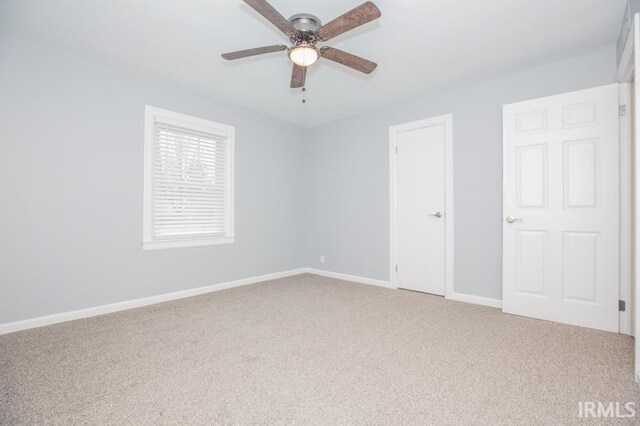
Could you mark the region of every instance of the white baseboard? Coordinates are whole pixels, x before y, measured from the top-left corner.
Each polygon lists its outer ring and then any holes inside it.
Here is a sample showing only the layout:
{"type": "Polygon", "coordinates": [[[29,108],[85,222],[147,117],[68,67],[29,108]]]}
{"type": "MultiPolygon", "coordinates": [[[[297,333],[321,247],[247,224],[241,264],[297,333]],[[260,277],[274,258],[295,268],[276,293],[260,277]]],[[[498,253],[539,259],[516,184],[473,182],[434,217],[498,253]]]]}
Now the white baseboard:
{"type": "Polygon", "coordinates": [[[317,269],[313,268],[303,268],[304,272],[322,276],[332,278],[348,281],[371,285],[393,289],[396,288],[388,281],[368,278],[352,275],[330,271],[317,269]]]}
{"type": "Polygon", "coordinates": [[[462,302],[475,304],[497,308],[502,308],[502,302],[500,299],[496,299],[478,296],[454,292],[446,297],[449,299],[462,302]]]}
{"type": "MultiPolygon", "coordinates": [[[[312,268],[300,268],[292,270],[258,276],[191,289],[104,305],[78,310],[49,315],[10,323],[0,324],[0,335],[54,324],[79,319],[97,316],[111,313],[170,301],[190,297],[226,289],[307,273],[348,281],[392,289],[396,287],[389,281],[362,277],[353,275],[312,268]]],[[[447,299],[500,308],[502,304],[500,300],[458,293],[453,293],[447,299]]]]}
{"type": "MultiPolygon", "coordinates": [[[[313,268],[302,268],[302,271],[308,273],[348,281],[377,286],[392,289],[396,289],[396,287],[389,281],[368,278],[341,273],[313,268]]],[[[451,295],[446,296],[447,299],[497,308],[502,308],[502,301],[498,299],[494,299],[490,298],[453,292],[451,295]]]]}
{"type": "Polygon", "coordinates": [[[307,272],[305,268],[297,269],[258,276],[191,289],[142,298],[89,308],[39,317],[10,323],[0,324],[0,335],[28,329],[35,328],[68,321],[102,315],[106,314],[160,303],[194,296],[217,291],[296,275],[307,272]]]}

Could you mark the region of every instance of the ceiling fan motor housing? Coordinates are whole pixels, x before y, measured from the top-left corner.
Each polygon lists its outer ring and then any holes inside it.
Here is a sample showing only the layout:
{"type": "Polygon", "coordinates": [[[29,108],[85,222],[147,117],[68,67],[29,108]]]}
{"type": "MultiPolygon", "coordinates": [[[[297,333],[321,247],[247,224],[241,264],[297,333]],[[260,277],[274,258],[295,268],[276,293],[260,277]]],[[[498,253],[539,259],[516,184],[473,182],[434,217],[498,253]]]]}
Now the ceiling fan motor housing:
{"type": "Polygon", "coordinates": [[[315,32],[321,27],[321,23],[320,19],[313,15],[305,13],[300,13],[292,16],[288,19],[291,23],[298,31],[305,32],[315,32]]]}

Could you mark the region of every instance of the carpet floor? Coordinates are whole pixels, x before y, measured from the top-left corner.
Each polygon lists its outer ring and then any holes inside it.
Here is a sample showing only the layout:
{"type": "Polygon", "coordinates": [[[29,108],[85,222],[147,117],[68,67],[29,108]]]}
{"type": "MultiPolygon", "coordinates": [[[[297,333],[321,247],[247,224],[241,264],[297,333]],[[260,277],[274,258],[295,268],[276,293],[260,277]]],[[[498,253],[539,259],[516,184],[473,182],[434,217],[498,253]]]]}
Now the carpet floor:
{"type": "MultiPolygon", "coordinates": [[[[0,336],[0,425],[44,424],[301,424],[469,424],[541,425],[582,424],[585,420],[578,416],[580,401],[634,402],[640,412],[640,390],[633,382],[632,337],[502,314],[501,310],[457,302],[419,293],[385,289],[305,274],[132,310],[0,336]]],[[[625,424],[640,423],[640,413],[634,418],[606,419],[606,423],[625,424]]]]}

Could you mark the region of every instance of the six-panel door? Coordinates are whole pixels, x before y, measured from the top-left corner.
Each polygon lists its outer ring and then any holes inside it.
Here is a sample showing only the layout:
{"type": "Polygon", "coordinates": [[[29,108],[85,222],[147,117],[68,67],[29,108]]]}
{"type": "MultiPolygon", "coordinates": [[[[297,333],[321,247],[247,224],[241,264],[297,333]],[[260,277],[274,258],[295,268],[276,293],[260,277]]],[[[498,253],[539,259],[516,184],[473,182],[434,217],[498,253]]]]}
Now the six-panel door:
{"type": "Polygon", "coordinates": [[[617,85],[611,85],[517,103],[504,106],[504,172],[503,263],[503,312],[618,332],[619,262],[619,201],[617,85]]]}

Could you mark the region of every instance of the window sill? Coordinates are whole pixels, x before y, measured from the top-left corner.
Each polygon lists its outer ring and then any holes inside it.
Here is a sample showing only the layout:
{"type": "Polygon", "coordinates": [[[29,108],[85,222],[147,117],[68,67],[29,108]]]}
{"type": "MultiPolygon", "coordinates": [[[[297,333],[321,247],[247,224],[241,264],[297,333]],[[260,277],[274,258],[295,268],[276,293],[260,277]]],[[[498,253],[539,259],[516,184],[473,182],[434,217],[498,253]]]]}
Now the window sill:
{"type": "Polygon", "coordinates": [[[232,244],[236,241],[234,236],[229,236],[225,237],[221,237],[204,239],[177,240],[167,241],[142,241],[142,247],[144,251],[151,250],[156,250],[178,248],[196,247],[228,244],[232,244]]]}

